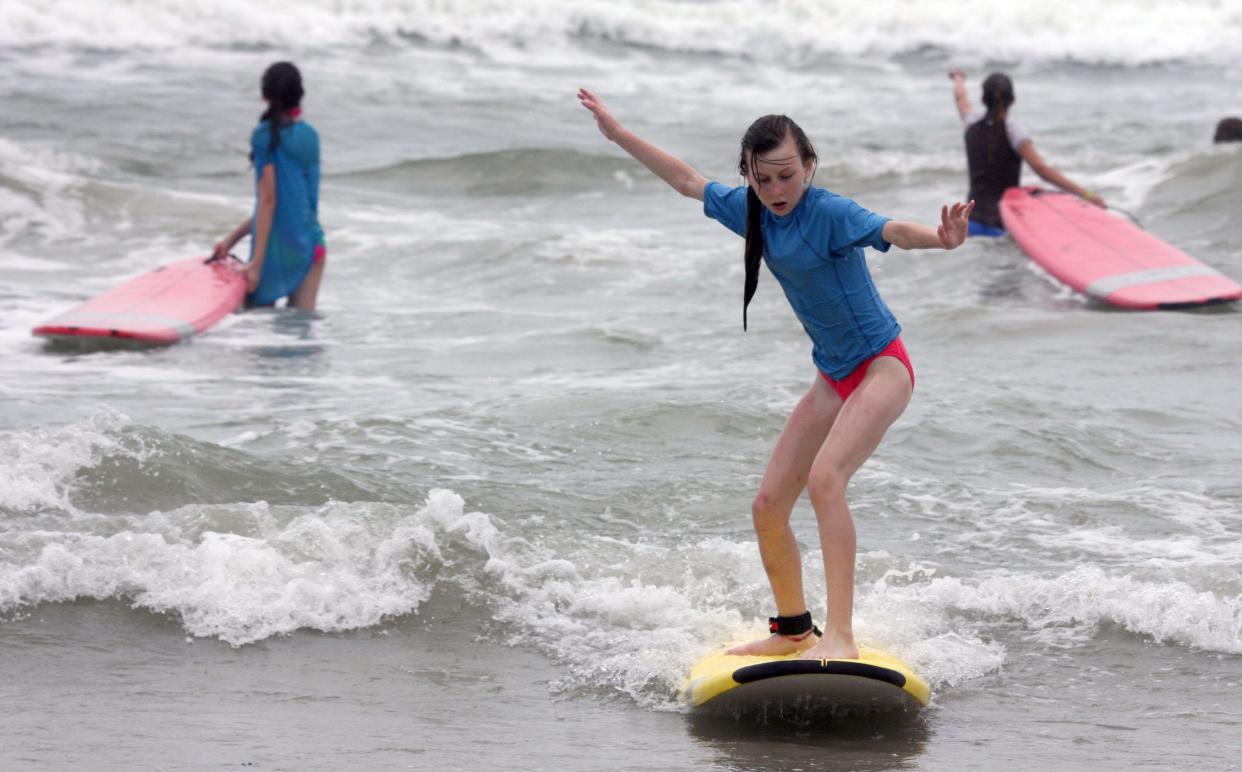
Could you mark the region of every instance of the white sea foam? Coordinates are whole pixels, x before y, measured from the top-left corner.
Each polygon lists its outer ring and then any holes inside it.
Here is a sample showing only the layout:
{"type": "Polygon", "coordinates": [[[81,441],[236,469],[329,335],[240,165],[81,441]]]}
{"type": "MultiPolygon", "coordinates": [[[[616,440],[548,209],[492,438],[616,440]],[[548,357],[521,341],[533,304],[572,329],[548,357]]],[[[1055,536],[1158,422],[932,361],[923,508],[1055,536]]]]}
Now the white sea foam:
{"type": "MultiPolygon", "coordinates": [[[[75,514],[58,525],[0,533],[0,611],[80,598],[124,599],[140,609],[177,615],[188,632],[240,645],[306,628],[330,632],[362,629],[418,610],[436,585],[461,594],[495,614],[493,634],[511,645],[534,646],[568,667],[560,686],[572,690],[608,687],[647,707],[671,708],[685,671],[698,656],[723,643],[753,636],[761,624],[738,610],[767,606],[767,589],[752,542],[712,537],[677,547],[588,535],[563,543],[536,523],[506,525],[483,513],[468,510],[460,495],[435,489],[420,507],[335,502],[313,509],[243,505],[187,506],[177,510],[111,518],[75,514]]],[[[903,655],[935,688],[955,686],[1001,667],[1007,651],[1000,641],[1018,620],[1033,642],[1059,646],[1081,645],[1107,622],[1155,640],[1211,651],[1242,654],[1242,602],[1179,581],[1135,578],[1130,572],[1089,566],[1052,576],[1018,573],[971,578],[940,575],[933,567],[903,564],[884,552],[861,555],[862,574],[880,572],[879,579],[860,584],[856,618],[858,637],[903,655]]],[[[54,442],[33,431],[0,447],[41,481],[29,492],[5,483],[6,506],[65,506],[64,483],[76,467],[93,459],[117,430],[95,423],[125,420],[114,416],[61,431],[54,442]],[[77,443],[62,463],[22,450],[33,442],[63,447],[65,439],[77,443]]],[[[822,597],[817,551],[805,555],[809,594],[822,597]]]]}
{"type": "Polygon", "coordinates": [[[97,173],[104,165],[96,159],[26,143],[22,143],[0,138],[0,172],[17,174],[25,181],[49,187],[62,187],[81,180],[82,176],[97,173]]]}
{"type": "Polygon", "coordinates": [[[1000,575],[972,581],[951,577],[934,579],[926,584],[893,591],[916,608],[984,614],[992,618],[1018,619],[1034,634],[1056,628],[1069,630],[1086,639],[1102,624],[1110,623],[1161,643],[1170,642],[1198,649],[1234,654],[1242,653],[1242,598],[1197,590],[1181,581],[1147,581],[1110,573],[1096,566],[1082,566],[1056,576],[1044,577],[1027,574],[1000,575]]]}
{"type": "Polygon", "coordinates": [[[32,428],[0,432],[0,509],[13,512],[53,509],[72,512],[76,510],[70,500],[74,475],[80,469],[97,464],[106,454],[136,452],[124,449],[119,438],[120,431],[131,423],[127,416],[106,408],[101,408],[84,421],[55,428],[32,428]]]}
{"type": "Polygon", "coordinates": [[[1088,4],[1067,0],[1028,4],[989,0],[964,8],[945,2],[910,3],[903,0],[841,0],[831,3],[788,0],[756,6],[747,0],[684,3],[673,0],[579,0],[570,4],[555,0],[367,0],[345,4],[330,0],[284,3],[273,0],[162,0],[138,4],[104,3],[88,0],[8,0],[0,20],[0,45],[39,44],[178,49],[183,46],[258,45],[285,47],[365,44],[377,39],[399,44],[411,39],[481,49],[500,59],[521,56],[559,60],[563,48],[582,38],[679,51],[705,52],[798,62],[828,55],[885,56],[940,49],[976,60],[1062,60],[1130,64],[1182,59],[1229,59],[1242,39],[1242,16],[1233,4],[1208,0],[1099,0],[1088,4]]]}
{"type": "Polygon", "coordinates": [[[83,182],[89,174],[96,173],[101,165],[93,159],[0,138],[0,245],[9,242],[17,235],[32,230],[49,240],[70,237],[81,232],[85,225],[85,216],[80,202],[71,192],[73,187],[83,182]]]}
{"type": "Polygon", "coordinates": [[[0,563],[0,610],[82,598],[123,598],[140,608],[159,613],[174,612],[191,635],[217,637],[236,646],[305,628],[334,632],[367,627],[389,617],[414,612],[429,593],[439,572],[425,567],[441,559],[441,546],[452,539],[444,532],[461,532],[469,542],[486,546],[491,538],[490,525],[478,514],[465,512],[460,497],[443,490],[431,492],[424,506],[409,515],[387,505],[351,505],[335,503],[291,517],[262,503],[236,508],[196,507],[126,519],[124,529],[112,534],[43,531],[5,534],[0,552],[25,557],[18,564],[0,563]],[[244,534],[213,529],[236,525],[239,518],[253,524],[244,534]]]}
{"type": "Polygon", "coordinates": [[[1087,558],[1100,564],[1140,567],[1153,571],[1214,572],[1219,587],[1233,586],[1242,591],[1242,574],[1230,569],[1242,564],[1242,543],[1238,533],[1242,512],[1234,501],[1201,492],[1145,483],[1105,489],[1071,486],[1046,487],[1013,483],[998,489],[959,486],[948,492],[941,480],[898,478],[880,462],[871,462],[858,477],[878,481],[873,493],[861,493],[858,501],[892,508],[931,525],[952,522],[969,523],[971,538],[987,538],[993,550],[1021,550],[1027,558],[1033,554],[1054,562],[1087,558]],[[902,487],[895,500],[886,496],[892,483],[902,487]]]}

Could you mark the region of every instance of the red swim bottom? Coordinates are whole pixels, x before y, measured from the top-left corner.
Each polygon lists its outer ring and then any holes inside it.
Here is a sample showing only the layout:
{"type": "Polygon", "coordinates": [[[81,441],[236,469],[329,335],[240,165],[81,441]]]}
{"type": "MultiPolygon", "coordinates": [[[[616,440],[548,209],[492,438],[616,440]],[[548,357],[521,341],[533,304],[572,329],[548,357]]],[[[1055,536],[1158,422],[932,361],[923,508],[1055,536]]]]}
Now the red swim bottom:
{"type": "Polygon", "coordinates": [[[312,258],[312,265],[323,263],[326,259],[326,246],[322,243],[318,243],[315,247],[312,258]]]}
{"type": "Polygon", "coordinates": [[[864,361],[844,378],[838,381],[821,372],[821,376],[837,393],[844,402],[861,383],[866,375],[870,364],[880,357],[890,356],[896,358],[904,364],[909,373],[912,389],[915,382],[914,371],[907,351],[899,336],[891,342],[885,349],[864,361]]]}

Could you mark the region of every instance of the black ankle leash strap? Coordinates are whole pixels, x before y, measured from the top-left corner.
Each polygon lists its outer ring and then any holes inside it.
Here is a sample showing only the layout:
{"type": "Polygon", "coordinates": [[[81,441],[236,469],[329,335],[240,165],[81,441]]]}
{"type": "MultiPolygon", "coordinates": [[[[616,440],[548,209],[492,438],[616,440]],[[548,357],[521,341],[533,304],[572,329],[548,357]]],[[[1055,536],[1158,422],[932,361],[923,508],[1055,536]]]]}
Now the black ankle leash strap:
{"type": "Polygon", "coordinates": [[[813,625],[811,613],[807,611],[799,615],[787,617],[783,616],[769,617],[769,629],[771,633],[787,636],[797,636],[809,632],[813,632],[818,636],[822,636],[821,631],[813,625]]]}

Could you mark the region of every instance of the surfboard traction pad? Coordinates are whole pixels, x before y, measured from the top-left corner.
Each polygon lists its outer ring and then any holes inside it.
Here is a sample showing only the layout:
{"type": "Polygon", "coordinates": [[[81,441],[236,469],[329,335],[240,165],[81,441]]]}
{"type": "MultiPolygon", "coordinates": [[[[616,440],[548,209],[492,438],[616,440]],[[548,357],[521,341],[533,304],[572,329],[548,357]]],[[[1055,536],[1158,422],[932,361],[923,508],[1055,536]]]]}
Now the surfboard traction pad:
{"type": "Polygon", "coordinates": [[[779,656],[736,656],[719,653],[708,655],[695,665],[682,691],[682,700],[696,712],[737,716],[757,713],[776,717],[822,711],[835,715],[855,715],[891,711],[916,712],[927,704],[930,698],[930,688],[905,663],[890,654],[863,647],[859,660],[805,660],[794,654],[779,656]]]}

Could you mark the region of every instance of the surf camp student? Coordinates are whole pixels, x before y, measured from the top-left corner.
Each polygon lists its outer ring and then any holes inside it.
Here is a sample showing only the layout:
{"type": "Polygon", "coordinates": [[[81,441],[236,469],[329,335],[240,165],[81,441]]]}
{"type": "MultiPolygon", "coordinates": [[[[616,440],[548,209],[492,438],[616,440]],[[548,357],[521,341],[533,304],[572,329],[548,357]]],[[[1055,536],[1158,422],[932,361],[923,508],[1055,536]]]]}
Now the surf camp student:
{"type": "Polygon", "coordinates": [[[975,109],[966,93],[965,74],[959,69],[950,70],[957,108],[965,129],[965,140],[970,186],[968,198],[977,202],[970,220],[969,236],[1005,236],[998,204],[1005,189],[1019,185],[1022,160],[1026,161],[1041,178],[1102,208],[1106,206],[1104,200],[1094,192],[1075,183],[1046,161],[1036,149],[1030,135],[1020,123],[1008,116],[1015,99],[1011,78],[1002,73],[993,73],[983,82],[982,99],[985,109],[975,109]]]}
{"type": "Polygon", "coordinates": [[[319,137],[314,128],[301,119],[301,101],[304,93],[300,71],[290,62],[277,62],[268,67],[261,79],[261,96],[268,104],[251,136],[251,155],[256,181],[256,200],[253,214],[213,247],[213,259],[221,259],[246,235],[251,236],[251,258],[245,269],[248,285],[247,306],[270,306],[288,296],[288,306],[308,311],[314,310],[326,260],[326,248],[317,213],[320,166],[319,137]]]}
{"type": "Polygon", "coordinates": [[[1234,117],[1227,117],[1220,120],[1217,125],[1214,136],[1214,143],[1224,143],[1229,142],[1242,141],[1242,118],[1234,117]]]}
{"type": "Polygon", "coordinates": [[[911,398],[915,376],[896,319],[880,297],[867,269],[863,248],[955,248],[964,242],[973,203],[942,207],[939,228],[897,221],[872,213],[850,199],[811,185],[818,159],[804,132],[786,115],[768,115],[754,121],[741,140],[739,170],[747,184],[733,188],[708,180],[684,161],[651,144],[624,128],[594,93],[582,88],[577,96],[594,117],[600,131],[682,195],[703,202],[704,213],[745,239],[743,317],[758,284],[760,261],[766,262],[813,343],[812,358],[817,369],[812,385],[790,415],[770,458],[751,510],[761,556],[774,596],[777,615],[769,619],[769,637],[730,649],[731,654],[781,654],[801,651],[806,658],[859,658],[852,627],[856,534],[845,493],[850,477],[866,461],[911,398]],[[818,523],[827,589],[827,621],[821,638],[804,598],[799,549],[788,521],[795,502],[808,487],[818,523]]]}

